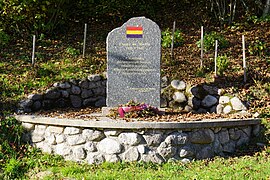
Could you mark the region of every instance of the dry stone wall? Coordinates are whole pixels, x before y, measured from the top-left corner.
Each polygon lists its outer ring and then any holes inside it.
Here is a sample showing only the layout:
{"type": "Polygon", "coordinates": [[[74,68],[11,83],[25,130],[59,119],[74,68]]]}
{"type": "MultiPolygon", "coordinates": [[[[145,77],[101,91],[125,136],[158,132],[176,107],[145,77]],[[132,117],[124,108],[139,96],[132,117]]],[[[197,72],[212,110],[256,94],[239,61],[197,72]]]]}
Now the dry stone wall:
{"type": "MultiPolygon", "coordinates": [[[[205,85],[201,85],[191,86],[180,80],[174,80],[169,83],[166,77],[163,77],[161,83],[161,107],[169,107],[182,110],[187,112],[202,113],[222,113],[226,114],[233,113],[247,113],[247,107],[238,97],[231,95],[224,95],[224,91],[213,86],[205,85]]],[[[52,88],[48,89],[44,94],[32,94],[28,96],[29,97],[19,103],[18,112],[23,113],[27,113],[43,109],[48,110],[56,107],[61,108],[70,107],[79,108],[92,106],[93,107],[101,107],[106,106],[106,84],[107,80],[101,75],[91,75],[86,78],[79,80],[74,80],[55,83],[52,88]]]]}
{"type": "Polygon", "coordinates": [[[27,99],[24,100],[19,103],[18,111],[21,112],[27,113],[44,109],[46,110],[56,108],[63,108],[70,107],[79,108],[86,107],[90,106],[99,107],[105,106],[106,102],[106,79],[101,75],[91,75],[86,78],[79,80],[73,80],[64,82],[60,82],[54,83],[53,88],[47,89],[45,93],[41,94],[33,94],[29,95],[27,99]]]}
{"type": "Polygon", "coordinates": [[[188,129],[126,129],[100,128],[47,125],[34,123],[29,123],[23,122],[22,124],[26,131],[22,139],[40,149],[44,152],[58,154],[69,160],[80,162],[87,162],[90,164],[99,164],[104,162],[133,161],[139,161],[159,163],[177,160],[177,161],[188,162],[194,159],[200,159],[211,158],[215,156],[225,156],[233,154],[238,147],[248,144],[251,138],[259,134],[260,124],[231,127],[200,128],[188,129]]]}
{"type": "Polygon", "coordinates": [[[204,113],[216,113],[220,114],[222,113],[226,114],[233,113],[241,113],[245,114],[249,112],[247,112],[247,107],[237,96],[229,95],[225,95],[223,90],[216,87],[204,84],[200,85],[191,86],[180,80],[173,80],[169,85],[165,76],[162,80],[162,89],[161,102],[162,100],[161,107],[170,107],[176,109],[182,110],[187,112],[204,113]]]}

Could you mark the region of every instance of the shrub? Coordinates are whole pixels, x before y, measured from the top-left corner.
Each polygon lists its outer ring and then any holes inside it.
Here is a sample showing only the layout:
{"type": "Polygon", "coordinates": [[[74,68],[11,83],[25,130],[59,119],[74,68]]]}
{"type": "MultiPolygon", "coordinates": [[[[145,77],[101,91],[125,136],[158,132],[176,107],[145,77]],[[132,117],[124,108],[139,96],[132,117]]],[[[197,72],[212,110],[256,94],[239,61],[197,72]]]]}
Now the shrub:
{"type": "Polygon", "coordinates": [[[218,75],[223,76],[224,71],[227,69],[229,65],[229,61],[227,55],[222,55],[224,56],[218,56],[217,59],[217,71],[218,75]]]}
{"type": "MultiPolygon", "coordinates": [[[[0,124],[0,169],[3,169],[4,178],[7,179],[13,179],[16,177],[20,176],[18,169],[21,169],[21,164],[18,159],[18,157],[22,154],[19,152],[23,151],[23,147],[21,143],[21,138],[23,131],[23,129],[21,125],[15,118],[9,117],[5,117],[1,119],[0,124]]],[[[0,179],[3,178],[0,175],[0,179]]]]}
{"type": "Polygon", "coordinates": [[[265,42],[261,41],[257,39],[258,40],[253,41],[248,47],[248,52],[252,55],[256,55],[260,56],[264,55],[267,48],[266,49],[266,45],[265,42]]]}
{"type": "MultiPolygon", "coordinates": [[[[216,32],[212,32],[210,33],[205,35],[203,39],[204,45],[204,47],[203,45],[205,51],[214,50],[215,46],[215,40],[218,40],[218,47],[220,48],[224,48],[228,47],[229,43],[228,41],[223,35],[216,32]]],[[[201,45],[201,40],[200,40],[196,42],[197,45],[200,49],[201,45]]]]}
{"type": "Polygon", "coordinates": [[[75,57],[79,55],[80,53],[81,52],[77,49],[71,47],[67,47],[69,48],[65,48],[67,49],[65,50],[67,54],[73,57],[75,57]]]}
{"type": "Polygon", "coordinates": [[[6,162],[4,169],[3,167],[4,171],[4,179],[14,179],[19,177],[23,175],[23,170],[22,172],[23,165],[21,161],[14,158],[10,158],[12,159],[9,159],[7,163],[6,162]]]}
{"type": "Polygon", "coordinates": [[[9,35],[4,32],[3,29],[0,29],[0,47],[3,46],[7,45],[8,44],[10,39],[9,35]]]}
{"type": "MultiPolygon", "coordinates": [[[[172,33],[169,29],[169,28],[167,29],[166,30],[162,32],[162,47],[167,48],[171,47],[172,39],[172,33]]],[[[183,45],[184,41],[183,35],[181,31],[180,30],[176,30],[174,33],[174,47],[177,47],[183,45]]]]}

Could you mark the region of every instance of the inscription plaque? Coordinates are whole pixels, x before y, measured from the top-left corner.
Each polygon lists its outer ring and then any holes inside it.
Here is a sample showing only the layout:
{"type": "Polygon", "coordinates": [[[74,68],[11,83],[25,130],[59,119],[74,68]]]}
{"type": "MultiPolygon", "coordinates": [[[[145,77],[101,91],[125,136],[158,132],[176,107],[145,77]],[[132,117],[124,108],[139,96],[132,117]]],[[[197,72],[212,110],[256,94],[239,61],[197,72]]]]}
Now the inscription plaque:
{"type": "Polygon", "coordinates": [[[157,24],[151,20],[144,17],[136,17],[129,20],[120,27],[113,30],[108,34],[106,44],[107,42],[107,97],[106,102],[108,107],[115,107],[121,104],[125,104],[131,100],[134,100],[141,103],[143,102],[153,106],[160,107],[160,73],[161,33],[157,24]]]}

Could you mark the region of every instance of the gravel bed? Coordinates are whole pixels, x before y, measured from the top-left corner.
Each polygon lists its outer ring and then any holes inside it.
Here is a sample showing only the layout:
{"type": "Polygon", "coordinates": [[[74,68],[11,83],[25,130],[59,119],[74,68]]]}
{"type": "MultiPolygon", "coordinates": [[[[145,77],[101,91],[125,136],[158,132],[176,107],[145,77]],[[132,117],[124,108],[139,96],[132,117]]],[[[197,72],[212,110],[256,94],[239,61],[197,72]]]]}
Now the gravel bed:
{"type": "MultiPolygon", "coordinates": [[[[149,115],[145,117],[135,117],[137,118],[132,117],[128,118],[129,117],[122,118],[121,119],[126,121],[129,122],[137,121],[160,122],[173,122],[196,121],[200,121],[204,119],[237,119],[256,118],[251,113],[239,114],[218,114],[214,113],[198,114],[182,112],[173,111],[169,110],[165,110],[165,113],[162,115],[152,115],[154,116],[149,115]]],[[[32,114],[32,115],[49,117],[58,118],[79,119],[88,120],[95,120],[97,115],[98,116],[102,116],[102,112],[101,108],[93,108],[87,107],[89,108],[77,109],[76,108],[58,109],[50,110],[46,111],[44,110],[33,113],[32,114]]],[[[121,118],[116,115],[118,114],[116,113],[113,115],[108,116],[112,119],[118,120],[121,118]]]]}

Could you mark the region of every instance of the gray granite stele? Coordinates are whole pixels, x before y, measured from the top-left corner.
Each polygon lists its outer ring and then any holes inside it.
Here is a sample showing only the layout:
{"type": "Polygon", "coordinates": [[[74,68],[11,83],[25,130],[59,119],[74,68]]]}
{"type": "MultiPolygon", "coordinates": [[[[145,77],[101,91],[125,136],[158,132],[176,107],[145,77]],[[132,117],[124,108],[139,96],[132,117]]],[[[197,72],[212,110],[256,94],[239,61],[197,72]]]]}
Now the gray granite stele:
{"type": "Polygon", "coordinates": [[[153,106],[160,107],[160,76],[161,32],[158,25],[151,20],[144,17],[136,17],[130,19],[120,27],[113,30],[107,35],[107,88],[107,96],[106,103],[107,107],[116,107],[121,104],[125,104],[132,100],[142,103],[143,102],[153,106]]]}

